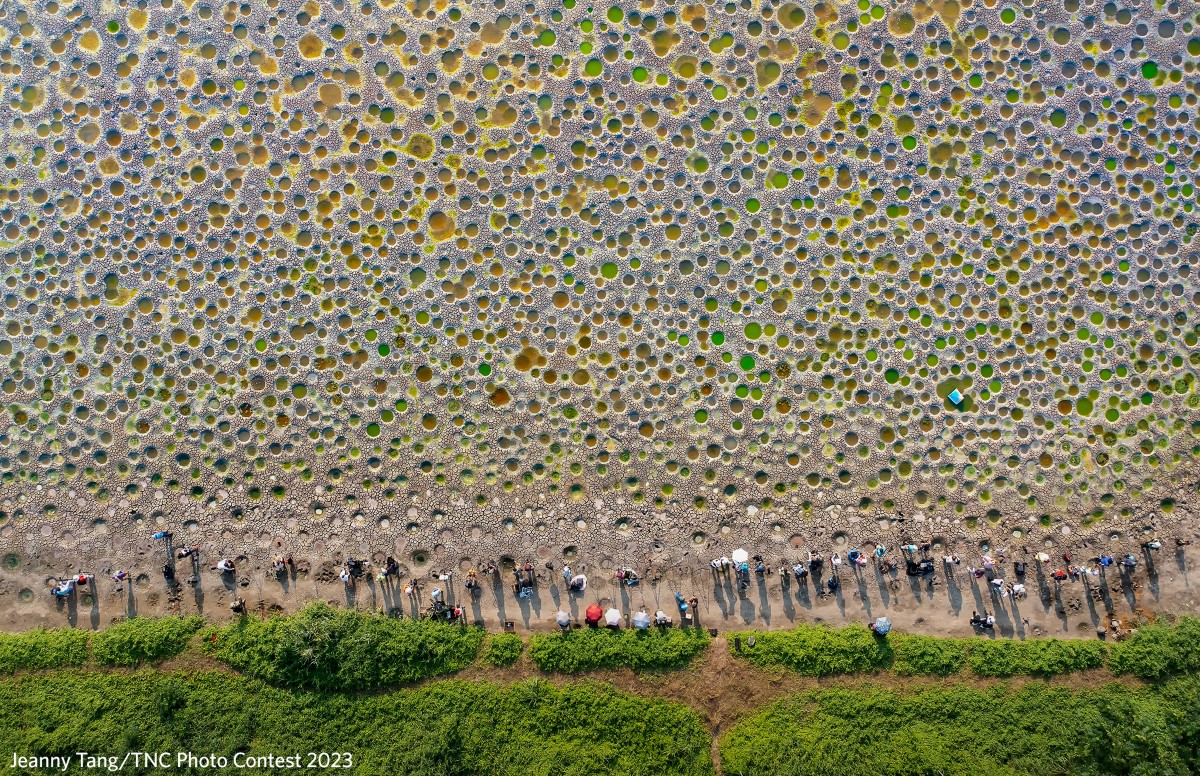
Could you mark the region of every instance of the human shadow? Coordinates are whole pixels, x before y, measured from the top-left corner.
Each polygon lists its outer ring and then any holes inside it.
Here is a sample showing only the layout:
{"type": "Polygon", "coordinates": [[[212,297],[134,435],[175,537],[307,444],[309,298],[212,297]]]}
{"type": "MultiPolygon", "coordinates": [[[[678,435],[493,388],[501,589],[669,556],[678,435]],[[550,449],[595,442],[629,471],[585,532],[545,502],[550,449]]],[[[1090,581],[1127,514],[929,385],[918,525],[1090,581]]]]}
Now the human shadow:
{"type": "Polygon", "coordinates": [[[497,615],[501,624],[507,621],[506,603],[504,594],[505,588],[499,572],[491,574],[493,595],[497,611],[497,615]]]}
{"type": "Polygon", "coordinates": [[[727,619],[736,615],[737,611],[737,597],[729,574],[714,582],[713,596],[720,609],[722,619],[727,619]]]}
{"type": "Polygon", "coordinates": [[[832,575],[838,578],[838,583],[834,591],[832,596],[841,616],[844,618],[846,614],[846,605],[843,593],[843,585],[841,581],[841,575],[835,571],[832,575]]]}
{"type": "Polygon", "coordinates": [[[810,572],[810,577],[812,581],[813,589],[818,600],[814,603],[825,604],[827,595],[824,579],[824,569],[820,568],[810,572]]]}
{"type": "MultiPolygon", "coordinates": [[[[889,587],[889,573],[884,571],[878,565],[874,567],[876,586],[880,595],[881,606],[885,609],[890,608],[892,594],[889,587]]],[[[894,570],[891,574],[895,574],[894,570]]]]}
{"type": "MultiPolygon", "coordinates": [[[[373,579],[369,576],[366,576],[363,581],[365,583],[370,600],[370,604],[369,608],[372,610],[377,610],[379,599],[379,592],[373,579]]],[[[448,594],[452,596],[452,591],[448,590],[448,594]]]]}
{"type": "Polygon", "coordinates": [[[728,606],[726,602],[723,588],[724,584],[724,575],[715,569],[711,569],[711,579],[713,587],[713,597],[721,611],[723,618],[728,616],[728,606]]]}
{"type": "Polygon", "coordinates": [[[923,603],[924,599],[921,587],[921,575],[910,575],[906,572],[909,586],[915,600],[918,604],[923,603]]]}
{"type": "Polygon", "coordinates": [[[792,578],[790,574],[781,578],[781,594],[783,614],[790,621],[795,621],[795,608],[791,597],[792,578]]]}
{"type": "Polygon", "coordinates": [[[765,575],[759,575],[757,582],[759,597],[759,615],[768,626],[771,624],[772,610],[768,594],[767,579],[765,575]]]}
{"type": "Polygon", "coordinates": [[[1049,611],[1053,601],[1053,595],[1048,584],[1042,561],[1035,561],[1035,568],[1038,593],[1038,597],[1043,607],[1043,611],[1049,611]]]}
{"type": "Polygon", "coordinates": [[[1013,620],[1008,612],[1003,605],[1003,601],[1000,597],[996,596],[994,609],[996,630],[1006,637],[1014,637],[1015,631],[1013,620]]]}
{"type": "Polygon", "coordinates": [[[1122,593],[1131,611],[1136,610],[1136,591],[1132,575],[1127,566],[1121,566],[1119,575],[1121,581],[1122,593]]]}
{"type": "Polygon", "coordinates": [[[1056,580],[1053,586],[1053,603],[1055,615],[1060,620],[1064,633],[1069,629],[1069,619],[1065,604],[1062,597],[1062,585],[1060,581],[1056,580]]]}
{"type": "Polygon", "coordinates": [[[73,628],[77,627],[78,621],[78,600],[79,590],[77,585],[65,599],[65,605],[68,625],[73,628]]]}
{"type": "Polygon", "coordinates": [[[138,606],[134,590],[136,579],[131,575],[126,584],[126,618],[131,619],[136,618],[138,611],[138,606]]]}
{"type": "Polygon", "coordinates": [[[863,572],[861,568],[854,568],[854,575],[856,583],[858,597],[868,619],[872,617],[872,602],[870,598],[866,575],[863,572]]]}
{"type": "Polygon", "coordinates": [[[408,597],[409,616],[417,620],[420,616],[423,599],[422,588],[415,576],[410,583],[412,593],[408,597]]]}
{"type": "Polygon", "coordinates": [[[1142,551],[1147,579],[1147,588],[1157,602],[1160,597],[1160,591],[1159,576],[1154,557],[1154,553],[1149,547],[1143,547],[1142,551]]]}
{"type": "Polygon", "coordinates": [[[484,622],[482,610],[482,601],[481,588],[478,586],[467,590],[467,596],[474,623],[481,624],[484,622]]]}
{"type": "Polygon", "coordinates": [[[796,600],[805,610],[811,610],[813,606],[808,576],[796,579],[796,600]]]}
{"type": "Polygon", "coordinates": [[[274,578],[281,588],[281,592],[285,595],[289,595],[291,591],[291,580],[286,569],[282,570],[274,570],[274,578]]]}
{"type": "Polygon", "coordinates": [[[198,553],[194,553],[188,556],[191,562],[191,568],[192,574],[188,581],[192,587],[194,600],[198,614],[203,615],[204,611],[205,592],[203,582],[203,578],[198,553]]]}
{"type": "Polygon", "coordinates": [[[1115,606],[1111,594],[1111,589],[1106,568],[1101,565],[1098,587],[1101,599],[1104,605],[1106,617],[1111,617],[1115,609],[1115,606]]]}
{"type": "Polygon", "coordinates": [[[1099,585],[1094,590],[1091,586],[1086,571],[1081,577],[1084,599],[1087,605],[1091,622],[1094,627],[1099,625],[1101,618],[1100,614],[1096,607],[1096,600],[1095,591],[1102,589],[1099,585]]]}
{"type": "Polygon", "coordinates": [[[963,600],[962,591],[954,574],[952,569],[944,569],[948,602],[951,610],[956,616],[961,613],[963,600]]]}
{"type": "Polygon", "coordinates": [[[520,613],[520,617],[526,629],[530,627],[533,615],[533,608],[532,603],[534,599],[538,594],[536,583],[533,588],[529,588],[530,592],[529,596],[525,597],[521,597],[518,592],[516,601],[518,609],[520,613]]]}
{"type": "Polygon", "coordinates": [[[754,622],[755,618],[755,607],[753,602],[743,594],[738,601],[738,609],[739,615],[744,623],[748,625],[754,622]]]}
{"type": "Polygon", "coordinates": [[[532,593],[529,599],[531,613],[534,618],[540,618],[542,605],[540,585],[535,583],[532,593]]]}
{"type": "Polygon", "coordinates": [[[95,630],[99,628],[101,619],[100,614],[100,607],[99,596],[94,576],[88,583],[88,593],[91,598],[89,616],[89,620],[91,629],[95,630]]]}
{"type": "Polygon", "coordinates": [[[387,613],[393,617],[400,608],[400,603],[398,597],[398,588],[397,583],[393,576],[387,576],[379,583],[380,595],[384,603],[384,608],[387,613]]]}
{"type": "Polygon", "coordinates": [[[1018,600],[1014,596],[1010,596],[1010,604],[1012,612],[1014,633],[1019,638],[1024,639],[1026,636],[1024,625],[1024,619],[1020,612],[1018,600]]]}
{"type": "Polygon", "coordinates": [[[968,574],[968,580],[974,603],[977,611],[986,611],[988,605],[985,601],[979,589],[978,580],[973,574],[968,574]]]}

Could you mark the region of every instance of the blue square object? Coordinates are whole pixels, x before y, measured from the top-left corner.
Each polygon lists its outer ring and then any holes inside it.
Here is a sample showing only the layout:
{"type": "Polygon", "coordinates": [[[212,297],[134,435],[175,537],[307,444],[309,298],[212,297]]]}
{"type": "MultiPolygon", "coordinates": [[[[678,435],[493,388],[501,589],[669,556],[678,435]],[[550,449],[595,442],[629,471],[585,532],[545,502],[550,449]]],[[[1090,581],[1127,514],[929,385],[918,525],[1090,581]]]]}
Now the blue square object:
{"type": "Polygon", "coordinates": [[[953,389],[947,398],[955,405],[961,404],[964,397],[961,394],[957,389],[953,389]]]}

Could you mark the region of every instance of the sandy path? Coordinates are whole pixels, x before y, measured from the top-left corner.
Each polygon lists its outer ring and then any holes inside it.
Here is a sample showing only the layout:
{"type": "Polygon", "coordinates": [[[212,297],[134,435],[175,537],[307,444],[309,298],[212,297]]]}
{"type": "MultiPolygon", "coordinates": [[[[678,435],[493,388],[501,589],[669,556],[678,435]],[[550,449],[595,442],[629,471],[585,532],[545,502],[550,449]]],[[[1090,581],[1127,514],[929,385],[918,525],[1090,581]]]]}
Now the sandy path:
{"type": "MultiPolygon", "coordinates": [[[[662,550],[637,567],[644,579],[633,588],[617,584],[607,559],[593,563],[585,555],[572,560],[572,569],[589,575],[588,589],[582,595],[566,593],[559,560],[538,560],[539,582],[532,598],[516,599],[510,571],[491,578],[481,573],[481,591],[472,599],[464,585],[469,560],[456,565],[450,581],[436,579],[442,568],[429,565],[406,571],[400,581],[376,582],[370,573],[350,589],[339,580],[340,560],[297,551],[288,573],[277,575],[270,564],[276,551],[288,549],[283,540],[259,540],[228,555],[237,561],[237,574],[223,575],[210,569],[219,557],[203,551],[197,563],[190,558],[176,561],[176,585],[167,584],[162,572],[168,549],[163,542],[143,541],[118,567],[130,572],[131,580],[119,584],[108,577],[114,566],[110,548],[95,547],[80,556],[80,548],[27,552],[0,548],[0,629],[19,630],[40,626],[98,628],[126,615],[201,614],[217,621],[231,616],[228,606],[236,593],[256,612],[295,611],[314,599],[367,610],[398,609],[411,616],[425,607],[433,587],[444,587],[450,600],[465,603],[469,618],[497,631],[508,620],[520,631],[554,628],[554,613],[564,608],[578,618],[592,601],[615,606],[628,616],[642,607],[676,614],[675,592],[699,599],[698,623],[714,629],[787,628],[798,622],[863,623],[883,614],[891,618],[898,631],[945,635],[969,635],[971,612],[989,610],[997,616],[997,634],[1010,637],[1089,636],[1113,617],[1125,619],[1135,612],[1200,613],[1195,573],[1200,557],[1200,543],[1177,548],[1173,538],[1195,535],[1180,531],[1160,537],[1164,546],[1157,553],[1105,544],[1108,553],[1134,552],[1141,560],[1132,574],[1121,574],[1112,566],[1103,577],[1057,583],[1049,575],[1061,562],[1061,545],[1050,564],[1031,562],[1039,547],[1009,546],[996,574],[1014,582],[1012,561],[1028,559],[1027,600],[995,597],[985,579],[975,579],[966,569],[981,557],[958,544],[962,565],[945,568],[937,557],[934,574],[921,578],[906,577],[902,567],[886,576],[871,565],[855,570],[841,565],[837,595],[818,595],[813,581],[752,573],[749,587],[742,592],[731,574],[713,574],[707,559],[730,552],[730,548],[692,548],[673,555],[662,550]],[[96,574],[94,583],[65,601],[55,601],[48,591],[50,580],[82,569],[96,574]],[[417,597],[409,600],[400,589],[415,578],[417,597]]],[[[1071,548],[1073,563],[1085,564],[1100,551],[1082,544],[1071,548]]],[[[764,558],[777,571],[780,547],[764,558]]],[[[833,566],[827,560],[822,577],[827,580],[833,566]]],[[[805,553],[788,549],[789,561],[805,553]]]]}

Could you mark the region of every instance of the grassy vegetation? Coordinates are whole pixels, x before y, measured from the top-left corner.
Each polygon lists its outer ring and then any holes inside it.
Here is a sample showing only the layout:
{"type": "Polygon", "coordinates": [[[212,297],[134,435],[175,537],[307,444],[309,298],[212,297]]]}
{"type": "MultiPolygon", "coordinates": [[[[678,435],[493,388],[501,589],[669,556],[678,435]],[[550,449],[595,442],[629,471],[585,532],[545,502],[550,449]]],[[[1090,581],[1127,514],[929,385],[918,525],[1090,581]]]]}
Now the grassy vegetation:
{"type": "Polygon", "coordinates": [[[1037,639],[1023,641],[982,639],[974,642],[969,642],[969,667],[975,675],[1005,677],[1019,675],[1050,676],[1103,667],[1109,649],[1107,643],[1096,641],[1037,639]]]}
{"type": "Polygon", "coordinates": [[[203,625],[202,618],[193,616],[188,618],[168,617],[157,619],[136,618],[123,621],[96,633],[91,638],[93,656],[97,664],[111,666],[132,666],[163,660],[180,654],[187,646],[189,640],[203,625]]]}
{"type": "MultiPolygon", "coordinates": [[[[967,669],[976,676],[1005,677],[1020,675],[1050,676],[1110,666],[1113,672],[1153,680],[1178,674],[1200,671],[1200,619],[1182,618],[1173,624],[1160,623],[1142,626],[1130,640],[1114,644],[1098,641],[1047,639],[1016,640],[976,638],[968,639],[892,634],[885,639],[874,637],[865,627],[854,625],[838,629],[823,626],[801,625],[792,630],[754,633],[755,647],[744,646],[739,656],[762,668],[783,667],[805,675],[816,676],[892,670],[901,675],[949,676],[967,669]]],[[[736,633],[746,645],[751,632],[736,633]]]]}
{"type": "Polygon", "coordinates": [[[482,659],[488,664],[498,667],[506,667],[516,662],[519,658],[524,648],[524,644],[521,636],[515,633],[501,633],[490,635],[485,643],[482,659]]]}
{"type": "Polygon", "coordinates": [[[821,625],[802,625],[792,630],[734,634],[729,638],[739,637],[744,645],[739,656],[760,667],[782,666],[808,676],[823,676],[882,670],[891,665],[891,650],[887,641],[876,637],[865,627],[857,625],[836,629],[821,625]],[[746,646],[752,634],[756,643],[753,647],[746,646]]]}
{"type": "MultiPolygon", "coordinates": [[[[743,641],[740,657],[761,668],[783,667],[811,677],[891,670],[900,675],[950,676],[965,671],[984,677],[1049,676],[1104,667],[1150,681],[1200,671],[1200,619],[1184,617],[1173,623],[1162,622],[1141,626],[1130,639],[1116,644],[1086,640],[943,638],[895,633],[881,640],[859,624],[837,629],[822,625],[801,625],[792,630],[731,634],[743,641]]],[[[483,630],[427,621],[398,620],[315,604],[295,615],[261,620],[248,617],[225,627],[209,627],[202,642],[207,652],[250,675],[281,686],[324,690],[352,690],[388,687],[455,672],[473,662],[486,638],[483,630]]],[[[88,665],[134,666],[178,656],[202,624],[200,617],[155,619],[133,618],[96,633],[69,629],[0,634],[0,674],[88,665]]],[[[587,629],[561,634],[535,634],[530,641],[531,659],[544,672],[569,673],[625,667],[639,671],[684,668],[711,643],[707,632],[695,629],[658,631],[587,629]]],[[[517,661],[525,645],[518,634],[494,634],[487,639],[481,660],[502,668],[517,661]]]]}
{"type": "Polygon", "coordinates": [[[733,727],[720,745],[722,768],[730,775],[774,774],[833,776],[867,774],[944,774],[948,776],[1034,776],[1060,774],[1140,774],[1160,776],[1184,776],[1200,770],[1200,720],[1194,712],[1200,705],[1200,677],[1187,677],[1164,685],[1133,690],[1114,685],[1078,692],[1034,684],[1015,692],[1001,687],[982,690],[971,687],[935,688],[913,693],[876,689],[811,691],[779,702],[733,727]]]}
{"type": "Polygon", "coordinates": [[[229,773],[263,772],[233,769],[235,752],[252,755],[318,752],[351,752],[356,776],[432,776],[562,774],[644,774],[648,776],[706,776],[712,773],[709,738],[697,714],[681,704],[633,697],[592,683],[558,688],[540,680],[506,687],[453,680],[414,689],[365,696],[280,689],[247,678],[208,672],[185,675],[142,670],[128,675],[67,671],[0,680],[0,751],[35,755],[70,754],[79,751],[114,753],[132,750],[211,753],[230,757],[229,773]]]}
{"type": "Polygon", "coordinates": [[[174,657],[186,649],[189,639],[204,623],[200,617],[165,617],[156,619],[140,618],[125,620],[96,633],[75,629],[35,630],[14,634],[0,633],[0,674],[10,674],[20,670],[41,670],[88,665],[89,657],[101,666],[133,666],[174,657]]]}
{"type": "Polygon", "coordinates": [[[560,673],[576,673],[594,670],[628,667],[638,671],[675,669],[686,667],[698,655],[708,648],[711,638],[706,631],[699,629],[636,630],[630,629],[619,631],[586,628],[558,634],[536,634],[531,638],[530,656],[541,671],[560,673]]]}
{"type": "Polygon", "coordinates": [[[339,609],[318,602],[293,615],[262,620],[244,617],[231,625],[206,633],[205,644],[210,653],[240,671],[278,686],[322,690],[355,690],[388,687],[455,672],[473,662],[485,636],[483,629],[433,621],[403,620],[339,609]]]}
{"type": "Polygon", "coordinates": [[[967,639],[947,638],[939,638],[901,634],[888,636],[893,660],[891,667],[897,674],[905,675],[949,676],[960,672],[966,663],[970,643],[967,639]]]}
{"type": "Polygon", "coordinates": [[[89,659],[89,634],[84,631],[69,629],[50,630],[38,629],[14,634],[0,633],[0,674],[10,674],[20,670],[37,670],[81,666],[89,659]]]}
{"type": "MultiPolygon", "coordinates": [[[[247,674],[86,671],[81,666],[130,666],[171,657],[183,650],[202,622],[198,619],[131,620],[95,634],[75,630],[0,634],[0,672],[59,669],[0,680],[0,750],[36,754],[143,750],[257,754],[318,751],[352,752],[356,773],[455,776],[459,774],[711,774],[710,740],[697,714],[681,704],[637,698],[592,683],[559,688],[540,680],[506,687],[454,680],[370,695],[341,692],[381,688],[457,671],[480,654],[484,663],[504,667],[519,659],[524,643],[517,634],[493,634],[442,623],[393,619],[313,605],[295,616],[243,620],[204,632],[203,648],[247,674]]],[[[1112,645],[1097,641],[949,639],[901,634],[879,639],[862,627],[802,626],[792,631],[757,633],[754,648],[742,633],[742,658],[762,667],[782,666],[813,676],[890,670],[903,675],[1047,676],[1101,666],[1158,682],[1138,688],[1107,685],[1079,691],[1033,683],[1021,689],[951,684],[908,693],[874,686],[813,691],[787,698],[743,720],[727,732],[720,746],[724,772],[737,775],[878,774],[997,776],[1124,773],[1133,776],[1181,776],[1200,769],[1200,619],[1144,626],[1128,641],[1112,645]]],[[[589,630],[533,635],[529,647],[533,662],[544,671],[571,673],[620,667],[648,670],[683,668],[711,644],[706,630],[589,630]]]]}
{"type": "Polygon", "coordinates": [[[1109,663],[1111,669],[1117,674],[1131,674],[1143,679],[1154,680],[1185,672],[1200,673],[1200,619],[1184,617],[1173,624],[1155,623],[1140,627],[1132,637],[1114,647],[1109,663]]]}

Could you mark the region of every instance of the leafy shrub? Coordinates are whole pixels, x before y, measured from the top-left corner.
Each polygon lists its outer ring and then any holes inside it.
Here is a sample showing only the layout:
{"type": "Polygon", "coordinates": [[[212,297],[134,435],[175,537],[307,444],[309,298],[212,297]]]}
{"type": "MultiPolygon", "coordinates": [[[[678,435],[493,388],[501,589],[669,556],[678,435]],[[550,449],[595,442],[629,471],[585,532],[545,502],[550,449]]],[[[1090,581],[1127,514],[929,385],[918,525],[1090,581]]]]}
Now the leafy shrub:
{"type": "Polygon", "coordinates": [[[351,752],[354,776],[466,776],[479,773],[500,776],[614,774],[637,776],[712,776],[711,741],[696,713],[682,704],[634,697],[591,682],[559,688],[541,680],[502,687],[489,683],[451,680],[411,689],[364,695],[287,690],[241,676],[209,672],[181,674],[144,670],[131,673],[60,673],[0,680],[0,749],[34,755],[73,753],[79,751],[118,753],[135,748],[157,751],[211,753],[229,758],[229,768],[204,770],[213,776],[265,771],[233,768],[235,752],[251,756],[297,752],[351,752]]]}
{"type": "Polygon", "coordinates": [[[1136,774],[1174,776],[1196,773],[1200,759],[1195,743],[1200,726],[1193,711],[1200,703],[1200,684],[1194,676],[1162,687],[1133,690],[1113,684],[1080,692],[1034,684],[1012,693],[1001,687],[982,690],[971,687],[934,688],[916,692],[898,692],[875,688],[815,691],[785,699],[732,727],[720,744],[722,771],[733,776],[752,774],[788,774],[792,776],[859,774],[945,774],[949,776],[1053,776],[1059,774],[1136,774]]]}
{"type": "Polygon", "coordinates": [[[1013,642],[1006,640],[982,640],[977,643],[971,645],[969,653],[969,664],[973,673],[982,676],[1005,677],[1022,673],[1022,663],[1017,650],[1013,648],[1013,642]]]}
{"type": "Polygon", "coordinates": [[[707,649],[711,640],[707,631],[696,629],[637,630],[631,629],[620,631],[588,628],[556,634],[537,634],[532,637],[530,645],[531,658],[541,671],[560,673],[574,673],[602,669],[629,667],[636,671],[676,669],[686,667],[698,655],[707,649]]]}
{"type": "Polygon", "coordinates": [[[1101,667],[1104,663],[1108,650],[1106,643],[1092,641],[1074,641],[1051,639],[1035,639],[1023,641],[999,640],[980,640],[971,643],[969,649],[969,666],[976,675],[1002,677],[1024,674],[1043,676],[1061,674],[1101,667]]]}
{"type": "Polygon", "coordinates": [[[193,616],[188,618],[168,617],[158,619],[136,618],[123,621],[96,633],[92,638],[93,656],[98,664],[113,666],[132,666],[166,659],[177,655],[185,649],[189,640],[203,624],[202,618],[193,616]]]}
{"type": "Polygon", "coordinates": [[[310,605],[296,615],[262,620],[244,618],[213,633],[206,643],[213,655],[239,670],[277,685],[297,688],[351,690],[393,686],[458,671],[474,660],[485,635],[482,629],[434,621],[395,619],[348,610],[339,610],[322,603],[310,605]]]}
{"type": "Polygon", "coordinates": [[[88,658],[89,633],[73,629],[48,630],[38,629],[14,634],[0,633],[0,674],[10,674],[20,670],[40,670],[84,665],[88,658]]]}
{"type": "MultiPolygon", "coordinates": [[[[823,625],[799,625],[793,630],[755,633],[755,647],[744,647],[739,656],[761,667],[781,666],[809,676],[822,676],[891,669],[901,675],[928,675],[945,676],[957,673],[966,665],[977,676],[1004,677],[1019,675],[1048,676],[1098,668],[1105,664],[1110,647],[1100,641],[1033,639],[1024,641],[944,638],[892,633],[887,639],[878,638],[859,624],[836,630],[823,625]]],[[[740,633],[743,645],[750,634],[740,633]]]]}
{"type": "Polygon", "coordinates": [[[1045,639],[1034,639],[1012,643],[1020,645],[1023,656],[1023,661],[1026,673],[1037,676],[1050,676],[1094,669],[1103,667],[1108,656],[1109,648],[1104,642],[1096,641],[1045,639]]]}
{"type": "Polygon", "coordinates": [[[489,636],[485,644],[483,660],[493,666],[504,667],[510,666],[518,660],[524,648],[524,644],[521,636],[515,633],[501,633],[489,636]]]}
{"type": "Polygon", "coordinates": [[[864,626],[856,625],[835,629],[822,625],[802,625],[790,631],[742,632],[730,638],[740,637],[743,644],[741,657],[760,667],[782,666],[808,676],[825,676],[886,669],[891,665],[891,648],[888,640],[877,637],[864,626]],[[754,647],[745,646],[752,634],[756,638],[754,647]]]}
{"type": "Polygon", "coordinates": [[[1110,666],[1114,673],[1129,674],[1148,680],[1155,680],[1179,673],[1200,671],[1200,618],[1183,617],[1174,624],[1154,623],[1139,627],[1134,635],[1113,647],[1110,666]]]}
{"type": "Polygon", "coordinates": [[[898,634],[889,636],[893,657],[892,670],[901,675],[927,675],[946,676],[959,673],[965,665],[970,642],[964,639],[943,638],[898,634]]]}

